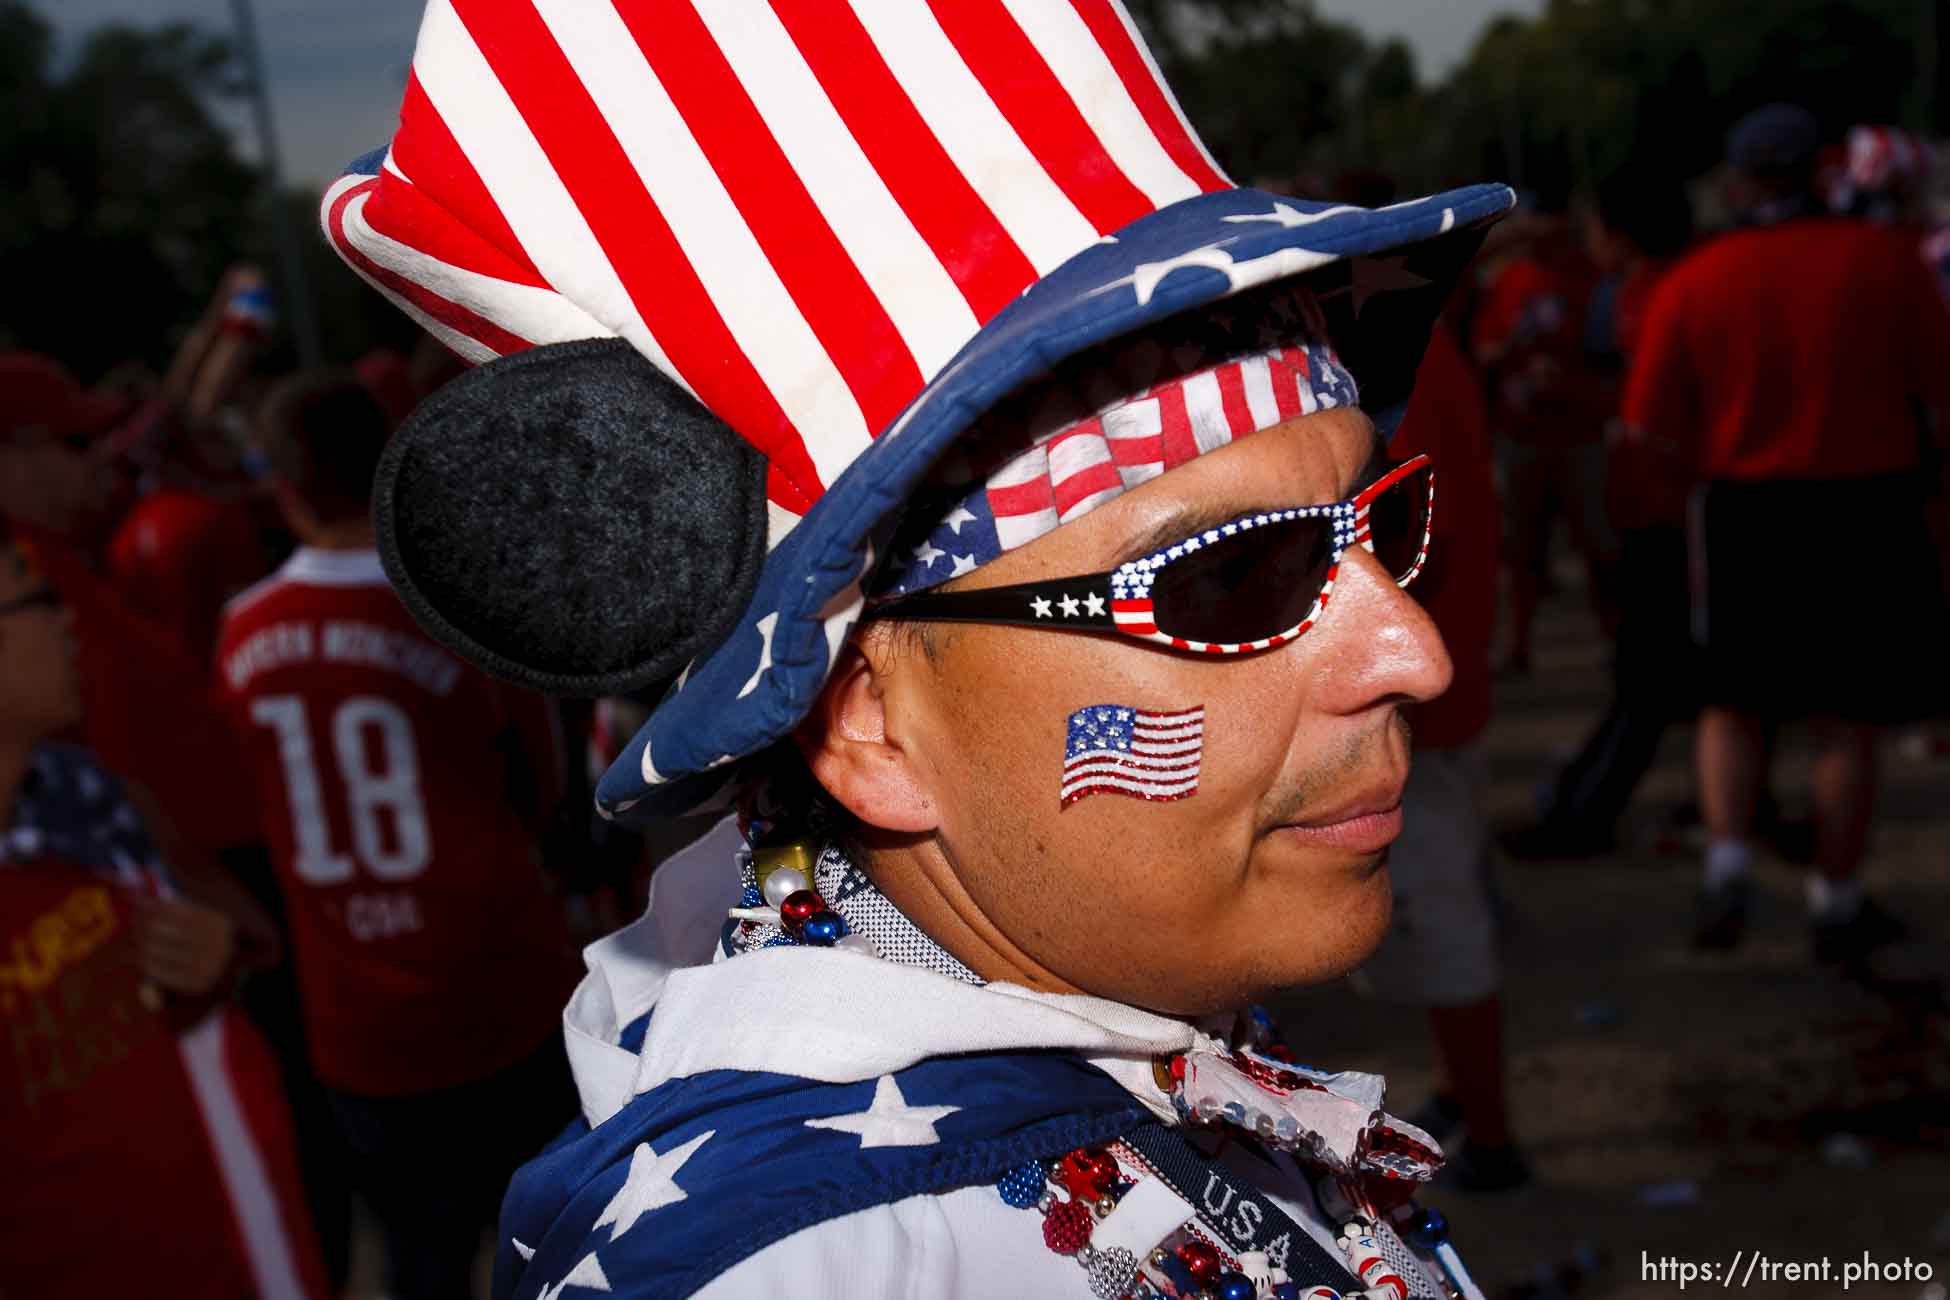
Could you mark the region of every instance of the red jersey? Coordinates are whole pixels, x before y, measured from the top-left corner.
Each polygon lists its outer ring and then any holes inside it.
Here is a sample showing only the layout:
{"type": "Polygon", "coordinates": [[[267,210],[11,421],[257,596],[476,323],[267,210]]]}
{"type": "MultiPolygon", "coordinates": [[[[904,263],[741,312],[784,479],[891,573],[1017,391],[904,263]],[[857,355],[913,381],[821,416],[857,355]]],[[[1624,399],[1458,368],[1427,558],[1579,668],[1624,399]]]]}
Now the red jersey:
{"type": "Polygon", "coordinates": [[[1915,468],[1922,440],[1915,402],[1942,409],[1950,395],[1950,314],[1917,261],[1913,242],[1869,223],[1839,218],[1809,218],[1730,233],[1693,252],[1661,280],[1651,298],[1627,383],[1623,417],[1658,441],[1687,448],[1699,480],[1835,479],[1865,477],[1915,468]]]}
{"type": "Polygon", "coordinates": [[[481,1079],[534,1050],[554,1031],[575,974],[561,907],[549,895],[537,860],[535,819],[560,785],[559,749],[545,701],[499,686],[425,637],[386,581],[376,552],[299,550],[279,572],[232,603],[225,616],[218,648],[218,688],[243,744],[287,900],[310,1051],[320,1079],[340,1090],[379,1097],[420,1092],[481,1079]]]}
{"type": "Polygon", "coordinates": [[[1410,713],[1417,748],[1455,748],[1475,740],[1488,725],[1492,709],[1491,639],[1494,631],[1500,516],[1493,476],[1490,438],[1482,389],[1451,330],[1439,321],[1424,355],[1406,414],[1389,447],[1390,455],[1403,459],[1425,452],[1432,457],[1437,485],[1430,554],[1424,570],[1408,590],[1424,605],[1443,637],[1455,668],[1450,690],[1410,713]]]}
{"type": "MultiPolygon", "coordinates": [[[[69,857],[75,797],[63,797],[45,826],[14,824],[0,842],[0,1078],[0,1246],[7,1294],[53,1300],[167,1294],[193,1300],[319,1300],[328,1292],[299,1187],[295,1151],[276,1063],[248,1021],[222,1006],[183,1027],[142,984],[131,922],[137,896],[167,891],[161,875],[122,851],[113,863],[84,864],[69,857]]],[[[88,798],[117,805],[114,816],[131,818],[112,781],[74,751],[45,746],[35,760],[55,780],[86,782],[88,798]]],[[[33,791],[37,805],[51,792],[33,791]]]]}
{"type": "Polygon", "coordinates": [[[198,663],[209,662],[223,608],[231,598],[263,577],[270,568],[248,507],[184,489],[167,488],[148,494],[131,507],[111,540],[105,557],[108,576],[132,607],[175,634],[198,663]]]}

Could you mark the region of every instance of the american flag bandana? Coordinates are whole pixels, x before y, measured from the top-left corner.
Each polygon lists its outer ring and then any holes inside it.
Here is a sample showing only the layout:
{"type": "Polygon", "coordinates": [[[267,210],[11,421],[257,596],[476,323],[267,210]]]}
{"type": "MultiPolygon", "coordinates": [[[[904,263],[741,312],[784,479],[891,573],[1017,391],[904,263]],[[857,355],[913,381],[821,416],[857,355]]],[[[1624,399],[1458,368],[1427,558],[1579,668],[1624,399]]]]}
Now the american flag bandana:
{"type": "Polygon", "coordinates": [[[1094,793],[1119,793],[1153,802],[1183,799],[1196,792],[1202,756],[1204,707],[1161,713],[1118,704],[1092,705],[1070,714],[1059,804],[1064,808],[1094,793]]]}
{"type": "Polygon", "coordinates": [[[1232,299],[1071,360],[1049,377],[989,411],[916,499],[893,549],[878,596],[906,595],[960,577],[1200,455],[1297,416],[1359,403],[1357,386],[1327,339],[1326,323],[1312,292],[1287,283],[1269,293],[1232,299]]]}

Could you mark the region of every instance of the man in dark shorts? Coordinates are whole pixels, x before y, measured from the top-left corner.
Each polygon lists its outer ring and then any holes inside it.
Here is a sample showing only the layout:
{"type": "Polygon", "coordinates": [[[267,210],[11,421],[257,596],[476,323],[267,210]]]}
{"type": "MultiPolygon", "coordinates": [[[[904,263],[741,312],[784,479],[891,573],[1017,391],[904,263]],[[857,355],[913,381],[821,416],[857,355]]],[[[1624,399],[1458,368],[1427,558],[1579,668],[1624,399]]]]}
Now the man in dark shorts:
{"type": "Polygon", "coordinates": [[[1703,647],[1703,712],[1696,757],[1709,838],[1697,944],[1731,948],[1745,929],[1754,811],[1767,774],[1762,731],[1768,722],[1799,718],[1816,722],[1817,871],[1807,885],[1816,957],[1827,962],[1855,960],[1901,931],[1895,919],[1862,897],[1857,877],[1871,826],[1881,725],[1927,714],[1942,674],[1944,630],[1940,583],[1922,509],[1920,409],[1945,404],[1950,320],[1908,244],[1867,223],[1824,215],[1814,195],[1817,124],[1802,108],[1772,104],[1743,118],[1729,135],[1728,156],[1742,226],[1688,257],[1661,283],[1650,306],[1624,405],[1624,417],[1654,444],[1685,450],[1698,486],[1690,512],[1695,638],[1703,647]]]}

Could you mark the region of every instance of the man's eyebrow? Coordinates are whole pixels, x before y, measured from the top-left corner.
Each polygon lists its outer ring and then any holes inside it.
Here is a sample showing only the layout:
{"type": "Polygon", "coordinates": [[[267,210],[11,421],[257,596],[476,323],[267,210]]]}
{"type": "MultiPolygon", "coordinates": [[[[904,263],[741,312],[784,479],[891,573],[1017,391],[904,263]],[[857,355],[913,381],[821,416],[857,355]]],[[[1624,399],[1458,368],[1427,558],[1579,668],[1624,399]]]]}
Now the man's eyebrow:
{"type": "MultiPolygon", "coordinates": [[[[1228,502],[1189,502],[1158,520],[1119,551],[1111,567],[1144,557],[1172,544],[1248,515],[1291,507],[1301,503],[1282,501],[1243,506],[1228,502]]],[[[1379,478],[1392,464],[1383,441],[1377,438],[1370,456],[1341,499],[1350,499],[1379,478]]]]}
{"type": "Polygon", "coordinates": [[[1189,502],[1157,521],[1120,550],[1111,568],[1148,555],[1172,544],[1248,515],[1285,507],[1278,505],[1242,506],[1229,502],[1189,502]]]}

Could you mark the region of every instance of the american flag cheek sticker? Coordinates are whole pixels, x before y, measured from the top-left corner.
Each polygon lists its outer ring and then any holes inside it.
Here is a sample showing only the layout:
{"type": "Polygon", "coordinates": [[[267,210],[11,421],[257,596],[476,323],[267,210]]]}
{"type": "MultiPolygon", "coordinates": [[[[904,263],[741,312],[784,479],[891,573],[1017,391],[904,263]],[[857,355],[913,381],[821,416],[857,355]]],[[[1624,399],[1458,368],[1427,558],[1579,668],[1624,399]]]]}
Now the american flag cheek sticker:
{"type": "Polygon", "coordinates": [[[1188,797],[1197,791],[1203,744],[1204,712],[1202,705],[1168,713],[1115,704],[1099,704],[1080,709],[1069,716],[1060,798],[1062,808],[1096,793],[1114,793],[1151,801],[1169,801],[1188,797]]]}

